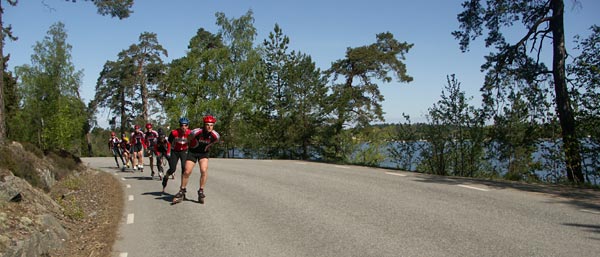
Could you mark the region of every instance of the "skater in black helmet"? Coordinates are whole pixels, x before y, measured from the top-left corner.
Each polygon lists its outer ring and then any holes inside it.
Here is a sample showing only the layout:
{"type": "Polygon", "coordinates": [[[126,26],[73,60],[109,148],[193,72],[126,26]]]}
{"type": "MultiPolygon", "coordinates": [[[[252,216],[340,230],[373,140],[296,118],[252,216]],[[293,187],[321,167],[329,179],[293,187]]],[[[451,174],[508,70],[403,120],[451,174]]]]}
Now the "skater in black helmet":
{"type": "Polygon", "coordinates": [[[171,145],[168,141],[165,134],[164,133],[161,129],[159,129],[157,143],[155,144],[154,145],[152,150],[154,155],[157,156],[157,166],[159,178],[159,180],[162,180],[164,175],[163,164],[163,162],[168,162],[168,161],[170,157],[171,145]]]}
{"type": "Polygon", "coordinates": [[[169,179],[169,176],[173,176],[176,169],[177,163],[179,160],[181,163],[181,170],[183,175],[184,166],[187,155],[188,147],[188,137],[191,131],[189,128],[189,120],[184,117],[179,119],[180,128],[171,131],[168,137],[168,141],[171,146],[171,154],[169,160],[169,169],[162,179],[162,184],[163,188],[162,192],[164,193],[169,179]]]}
{"type": "Polygon", "coordinates": [[[203,204],[205,196],[204,191],[204,187],[206,183],[208,174],[208,160],[210,147],[219,141],[220,135],[214,130],[214,126],[217,120],[213,116],[209,115],[203,118],[204,125],[203,128],[197,128],[193,130],[188,137],[189,147],[183,176],[180,188],[180,190],[173,199],[173,203],[177,203],[184,199],[185,199],[186,187],[193,168],[198,161],[201,174],[198,193],[198,202],[203,204]]]}

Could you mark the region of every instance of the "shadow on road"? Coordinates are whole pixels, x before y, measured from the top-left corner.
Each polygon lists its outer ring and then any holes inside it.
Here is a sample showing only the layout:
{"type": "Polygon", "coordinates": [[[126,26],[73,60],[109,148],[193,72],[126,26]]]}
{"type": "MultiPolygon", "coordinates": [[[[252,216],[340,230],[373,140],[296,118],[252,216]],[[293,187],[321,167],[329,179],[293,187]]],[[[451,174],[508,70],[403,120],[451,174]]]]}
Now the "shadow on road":
{"type": "MultiPolygon", "coordinates": [[[[154,191],[156,192],[146,192],[141,195],[150,195],[155,196],[155,199],[160,200],[162,200],[171,203],[171,205],[175,205],[172,203],[175,195],[169,193],[158,191],[154,191]]],[[[186,197],[182,202],[189,202],[200,203],[196,200],[194,200],[186,197]]]]}
{"type": "Polygon", "coordinates": [[[600,211],[600,190],[584,188],[578,188],[559,185],[533,184],[529,184],[521,182],[488,180],[482,179],[435,176],[433,175],[420,174],[415,177],[416,181],[424,183],[432,183],[452,185],[456,185],[468,183],[484,185],[493,190],[510,189],[534,193],[543,194],[551,197],[555,201],[552,203],[564,203],[576,206],[576,207],[600,211]]]}
{"type": "Polygon", "coordinates": [[[152,177],[148,176],[133,176],[129,177],[125,177],[126,180],[136,179],[137,180],[156,180],[152,177]]]}
{"type": "Polygon", "coordinates": [[[586,231],[594,233],[600,233],[600,225],[591,225],[585,224],[567,223],[563,223],[562,225],[575,227],[582,228],[586,231]]]}
{"type": "Polygon", "coordinates": [[[166,201],[170,203],[173,200],[174,196],[174,195],[164,192],[164,193],[160,191],[157,191],[153,192],[146,192],[141,195],[150,195],[155,196],[155,199],[160,200],[166,201]]]}

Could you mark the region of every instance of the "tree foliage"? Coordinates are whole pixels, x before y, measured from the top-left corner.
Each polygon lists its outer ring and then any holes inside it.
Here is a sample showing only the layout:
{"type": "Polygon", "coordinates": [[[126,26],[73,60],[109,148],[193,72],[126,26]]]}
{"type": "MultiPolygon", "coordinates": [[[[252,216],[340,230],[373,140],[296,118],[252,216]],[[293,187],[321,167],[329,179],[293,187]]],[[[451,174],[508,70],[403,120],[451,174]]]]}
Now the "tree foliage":
{"type": "MultiPolygon", "coordinates": [[[[485,41],[485,47],[494,47],[497,51],[486,56],[486,63],[481,67],[488,72],[488,78],[482,90],[486,91],[490,88],[502,88],[506,82],[523,81],[522,85],[533,89],[540,85],[539,81],[548,81],[553,85],[555,103],[554,107],[559,118],[566,161],[566,173],[570,181],[578,183],[584,182],[581,166],[580,144],[576,134],[576,126],[571,97],[567,90],[565,70],[566,51],[564,40],[564,0],[534,0],[491,1],[469,0],[462,3],[464,11],[458,15],[461,30],[452,32],[459,41],[461,50],[468,51],[471,41],[483,35],[484,29],[488,29],[485,41]],[[503,33],[504,29],[514,27],[517,23],[521,23],[526,31],[524,36],[514,43],[509,43],[503,33]],[[552,48],[552,62],[551,69],[547,68],[540,57],[545,46],[552,48]]],[[[484,101],[490,102],[494,100],[488,98],[484,101]]],[[[506,97],[506,95],[498,95],[495,97],[506,97]]]]}
{"type": "Polygon", "coordinates": [[[580,53],[567,68],[571,78],[570,82],[573,87],[574,102],[577,107],[576,112],[577,119],[579,122],[578,133],[580,138],[585,138],[582,151],[585,158],[583,164],[587,182],[593,178],[597,179],[600,172],[600,77],[600,27],[595,25],[590,28],[591,33],[588,37],[584,38],[577,36],[575,42],[580,53]]]}
{"type": "Polygon", "coordinates": [[[151,101],[157,96],[158,86],[166,71],[166,66],[162,60],[162,56],[168,57],[168,53],[158,41],[156,33],[144,32],[139,37],[139,42],[130,46],[128,49],[120,53],[122,59],[132,60],[135,70],[135,79],[136,93],[133,99],[139,99],[141,107],[141,122],[145,123],[150,121],[149,113],[150,107],[153,103],[157,103],[157,101],[151,101]]]}
{"type": "Polygon", "coordinates": [[[125,133],[127,129],[131,125],[133,121],[131,117],[136,115],[139,110],[134,102],[135,90],[134,86],[136,81],[134,62],[124,54],[119,56],[118,61],[107,61],[104,65],[97,82],[96,87],[96,93],[94,98],[90,104],[93,109],[105,108],[109,110],[110,122],[112,126],[116,126],[116,118],[120,117],[120,129],[121,133],[125,133]]]}
{"type": "Polygon", "coordinates": [[[326,71],[333,84],[331,88],[332,94],[329,100],[332,115],[331,140],[327,144],[329,149],[327,154],[330,158],[339,159],[346,155],[345,151],[352,149],[342,148],[338,143],[346,141],[338,138],[345,126],[364,126],[374,121],[384,121],[381,103],[384,99],[379,89],[378,81],[391,82],[394,76],[400,82],[409,82],[414,79],[407,74],[406,66],[404,63],[405,55],[413,45],[406,42],[402,43],[396,40],[390,32],[377,34],[375,43],[365,46],[347,49],[345,58],[334,62],[331,68],[326,71]]]}
{"type": "MultiPolygon", "coordinates": [[[[99,15],[110,15],[113,17],[117,17],[121,19],[127,18],[133,12],[131,9],[133,5],[133,0],[85,0],[87,1],[91,1],[96,5],[99,15]]],[[[11,26],[5,27],[3,21],[3,14],[5,10],[2,6],[2,1],[0,1],[0,58],[3,58],[0,61],[0,78],[4,78],[3,73],[4,73],[6,61],[3,49],[4,49],[4,39],[8,37],[13,40],[17,39],[12,33],[11,26]]],[[[6,115],[4,93],[5,86],[4,83],[4,79],[0,79],[0,143],[5,141],[6,137],[6,123],[7,119],[6,115]]],[[[16,6],[19,0],[6,0],[7,3],[12,6],[16,6]]],[[[68,0],[66,1],[76,2],[76,0],[68,0]]]]}
{"type": "Polygon", "coordinates": [[[71,46],[66,42],[67,36],[63,23],[58,23],[51,26],[46,37],[35,45],[32,57],[32,64],[16,67],[17,75],[20,79],[19,91],[22,99],[22,111],[21,129],[36,132],[23,135],[25,138],[18,138],[23,141],[35,143],[45,150],[54,149],[64,149],[72,151],[78,149],[83,139],[83,130],[86,114],[85,105],[79,96],[79,87],[81,83],[82,71],[76,71],[71,61],[71,46]]]}
{"type": "Polygon", "coordinates": [[[264,50],[265,76],[267,91],[262,96],[266,101],[258,105],[264,107],[260,116],[264,118],[264,124],[256,127],[267,125],[269,132],[266,137],[268,155],[275,158],[306,159],[312,155],[310,146],[316,143],[317,127],[313,124],[321,124],[324,119],[325,100],[327,92],[326,81],[309,55],[294,51],[288,52],[290,38],[284,35],[282,30],[277,23],[273,32],[269,33],[269,38],[263,41],[264,50]]]}
{"type": "Polygon", "coordinates": [[[483,142],[485,135],[483,132],[484,116],[481,111],[468,104],[469,98],[466,97],[460,86],[460,82],[456,79],[455,74],[447,77],[447,83],[442,92],[441,98],[429,111],[428,120],[434,126],[429,126],[426,131],[425,138],[428,144],[423,147],[422,152],[422,158],[425,165],[421,165],[421,169],[434,174],[443,175],[472,176],[480,172],[481,168],[481,162],[484,152],[483,142]]]}

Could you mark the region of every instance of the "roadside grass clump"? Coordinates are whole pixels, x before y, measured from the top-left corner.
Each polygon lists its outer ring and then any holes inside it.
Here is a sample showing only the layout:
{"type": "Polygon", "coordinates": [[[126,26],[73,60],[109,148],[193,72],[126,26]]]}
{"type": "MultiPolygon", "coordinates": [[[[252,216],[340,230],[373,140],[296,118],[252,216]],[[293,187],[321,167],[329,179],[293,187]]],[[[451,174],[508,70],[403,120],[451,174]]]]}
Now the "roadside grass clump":
{"type": "Polygon", "coordinates": [[[75,198],[71,198],[67,199],[60,198],[56,200],[59,204],[59,205],[63,207],[63,214],[67,217],[73,220],[81,220],[83,219],[85,215],[83,209],[75,198]]]}
{"type": "Polygon", "coordinates": [[[14,175],[23,179],[30,183],[32,186],[40,188],[41,184],[41,180],[39,176],[34,167],[33,162],[26,154],[19,154],[11,151],[9,147],[2,145],[0,148],[0,167],[3,167],[11,171],[14,175]]]}
{"type": "Polygon", "coordinates": [[[28,152],[32,153],[40,159],[44,157],[44,152],[39,148],[35,145],[31,143],[27,142],[22,142],[21,144],[26,152],[28,152]]]}
{"type": "Polygon", "coordinates": [[[62,183],[64,186],[66,188],[73,191],[76,191],[80,189],[82,185],[83,181],[80,179],[76,177],[70,177],[68,178],[63,180],[62,183]]]}
{"type": "Polygon", "coordinates": [[[82,163],[79,157],[77,157],[65,150],[55,150],[51,151],[47,151],[45,155],[54,164],[54,168],[52,172],[56,180],[61,180],[67,177],[74,172],[82,168],[80,164],[82,163]]]}

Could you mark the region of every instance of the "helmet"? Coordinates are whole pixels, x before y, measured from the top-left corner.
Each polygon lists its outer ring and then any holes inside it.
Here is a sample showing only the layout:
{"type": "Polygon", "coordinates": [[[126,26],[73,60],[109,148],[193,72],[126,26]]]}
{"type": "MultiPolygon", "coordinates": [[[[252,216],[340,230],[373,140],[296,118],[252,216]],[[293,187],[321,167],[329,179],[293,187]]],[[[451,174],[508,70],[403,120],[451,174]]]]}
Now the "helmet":
{"type": "Polygon", "coordinates": [[[115,132],[111,132],[111,136],[115,136],[116,135],[115,132]]]}
{"type": "Polygon", "coordinates": [[[185,117],[181,117],[179,120],[180,125],[181,124],[185,124],[187,125],[189,124],[189,120],[185,117]]]}
{"type": "Polygon", "coordinates": [[[148,123],[144,126],[148,129],[151,129],[152,128],[152,124],[150,123],[148,123]]]}
{"type": "Polygon", "coordinates": [[[140,126],[139,125],[135,125],[134,128],[134,129],[138,130],[136,129],[140,129],[140,126]]]}
{"type": "Polygon", "coordinates": [[[203,120],[204,123],[216,123],[217,120],[212,115],[208,115],[204,117],[203,120]]]}

